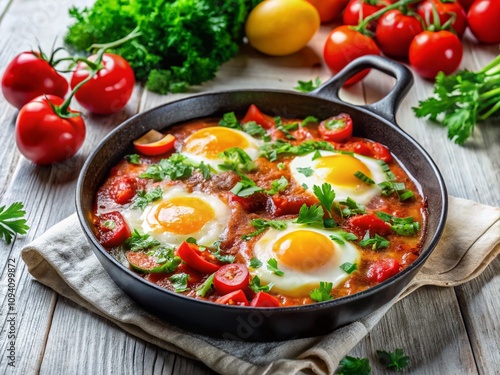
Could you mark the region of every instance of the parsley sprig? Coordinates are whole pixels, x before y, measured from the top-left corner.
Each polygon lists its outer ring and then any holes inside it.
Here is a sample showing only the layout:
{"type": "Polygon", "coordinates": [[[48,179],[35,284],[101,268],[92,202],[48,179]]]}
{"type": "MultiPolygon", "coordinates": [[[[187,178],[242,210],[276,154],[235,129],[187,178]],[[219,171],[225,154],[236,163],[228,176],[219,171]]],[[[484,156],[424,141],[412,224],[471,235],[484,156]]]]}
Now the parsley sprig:
{"type": "Polygon", "coordinates": [[[277,160],[278,156],[283,154],[290,155],[304,155],[317,150],[322,150],[333,151],[334,147],[329,143],[325,141],[316,141],[310,140],[303,142],[299,145],[295,146],[286,141],[278,139],[273,142],[268,142],[259,148],[259,156],[265,157],[271,161],[277,160]]]}
{"type": "Polygon", "coordinates": [[[163,190],[159,187],[154,189],[149,192],[142,190],[137,191],[137,195],[133,203],[133,207],[138,207],[144,210],[149,203],[153,202],[162,198],[163,192],[163,190]]]}
{"type": "Polygon", "coordinates": [[[256,231],[242,236],[242,239],[246,241],[264,232],[267,228],[271,227],[277,230],[283,230],[287,228],[287,224],[286,221],[280,220],[271,220],[260,218],[256,218],[258,219],[253,219],[251,223],[254,228],[256,228],[256,231]]]}
{"type": "Polygon", "coordinates": [[[331,282],[320,282],[320,284],[319,288],[313,289],[310,293],[310,298],[318,302],[326,301],[331,300],[334,298],[331,294],[332,286],[333,288],[333,283],[331,282]]]}
{"type": "Polygon", "coordinates": [[[218,155],[223,161],[223,163],[218,165],[219,169],[223,171],[234,171],[240,173],[248,173],[253,171],[257,169],[256,165],[248,154],[242,149],[238,147],[233,147],[225,150],[218,155]]]}
{"type": "Polygon", "coordinates": [[[159,163],[150,165],[145,172],[138,177],[152,179],[156,181],[161,181],[168,177],[171,180],[183,180],[189,178],[195,169],[199,169],[206,180],[210,178],[210,168],[202,162],[200,163],[196,163],[190,160],[185,156],[178,153],[174,153],[169,158],[161,159],[159,163]]]}
{"type": "Polygon", "coordinates": [[[370,234],[368,230],[365,235],[361,241],[359,242],[360,246],[365,247],[371,246],[372,249],[375,250],[386,248],[390,245],[389,241],[383,237],[377,234],[376,233],[374,237],[370,237],[370,234]]]}
{"type": "Polygon", "coordinates": [[[251,290],[257,293],[260,291],[267,292],[271,290],[271,288],[275,285],[272,282],[266,285],[261,285],[261,281],[259,277],[255,275],[250,282],[249,286],[251,290]]]}
{"type": "Polygon", "coordinates": [[[149,234],[140,234],[138,230],[135,228],[131,235],[125,242],[125,246],[129,248],[129,249],[133,251],[137,251],[145,249],[149,249],[160,245],[160,242],[155,239],[149,234]]]}
{"type": "Polygon", "coordinates": [[[321,80],[318,76],[313,80],[305,81],[299,80],[297,84],[294,88],[295,90],[306,93],[314,90],[320,86],[321,84],[321,80]]]}
{"type": "Polygon", "coordinates": [[[277,259],[273,258],[270,258],[267,263],[267,269],[272,272],[278,276],[283,276],[284,274],[284,272],[280,270],[279,271],[277,259]]]}
{"type": "Polygon", "coordinates": [[[384,351],[380,350],[377,350],[377,355],[380,363],[385,366],[389,369],[397,371],[401,371],[408,367],[409,357],[405,355],[402,349],[398,348],[393,352],[384,351]]]}
{"type": "Polygon", "coordinates": [[[13,202],[6,210],[4,206],[0,207],[0,239],[4,239],[9,245],[16,234],[26,234],[29,227],[25,218],[26,213],[24,210],[24,206],[22,202],[13,202]]]}
{"type": "Polygon", "coordinates": [[[362,358],[349,356],[345,356],[340,362],[338,368],[336,372],[337,375],[369,375],[371,372],[371,367],[368,358],[362,358]]]}

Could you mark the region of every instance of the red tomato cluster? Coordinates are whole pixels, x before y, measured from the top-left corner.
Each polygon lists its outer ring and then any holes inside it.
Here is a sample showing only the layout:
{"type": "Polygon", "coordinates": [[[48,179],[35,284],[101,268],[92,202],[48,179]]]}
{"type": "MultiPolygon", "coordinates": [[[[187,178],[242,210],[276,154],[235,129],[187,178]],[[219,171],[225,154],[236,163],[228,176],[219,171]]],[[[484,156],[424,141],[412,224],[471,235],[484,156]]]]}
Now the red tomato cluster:
{"type": "MultiPolygon", "coordinates": [[[[386,0],[350,0],[343,12],[342,18],[343,24],[331,31],[326,40],[323,52],[325,62],[332,72],[336,73],[356,58],[370,54],[378,55],[383,54],[392,58],[408,61],[417,73],[427,79],[434,79],[438,72],[442,71],[446,74],[451,74],[459,67],[463,53],[461,38],[468,26],[479,43],[500,43],[500,29],[496,23],[500,16],[500,1],[494,0],[401,0],[397,2],[386,0]]],[[[367,69],[346,80],[346,85],[354,84],[367,75],[367,69]]]]}

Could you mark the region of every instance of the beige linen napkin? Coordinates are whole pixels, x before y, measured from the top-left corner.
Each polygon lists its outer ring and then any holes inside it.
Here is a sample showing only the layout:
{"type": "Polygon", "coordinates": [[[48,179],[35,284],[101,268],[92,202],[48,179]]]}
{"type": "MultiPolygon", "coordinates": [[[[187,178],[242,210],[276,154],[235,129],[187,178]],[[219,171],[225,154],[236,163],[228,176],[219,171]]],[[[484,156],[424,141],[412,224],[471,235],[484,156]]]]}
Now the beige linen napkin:
{"type": "MultiPolygon", "coordinates": [[[[165,349],[201,361],[214,370],[223,374],[294,374],[307,369],[317,374],[333,374],[340,360],[375,326],[396,300],[361,320],[339,329],[328,335],[321,337],[292,340],[284,342],[254,343],[227,341],[193,334],[171,325],[141,309],[120,290],[109,277],[94,255],[81,229],[75,213],[53,227],[22,250],[22,256],[31,274],[40,282],[87,309],[108,319],[129,333],[165,349]]],[[[500,252],[500,209],[483,205],[467,200],[450,197],[448,219],[441,241],[416,277],[401,295],[405,296],[424,285],[453,286],[466,282],[479,275],[500,252]]]]}

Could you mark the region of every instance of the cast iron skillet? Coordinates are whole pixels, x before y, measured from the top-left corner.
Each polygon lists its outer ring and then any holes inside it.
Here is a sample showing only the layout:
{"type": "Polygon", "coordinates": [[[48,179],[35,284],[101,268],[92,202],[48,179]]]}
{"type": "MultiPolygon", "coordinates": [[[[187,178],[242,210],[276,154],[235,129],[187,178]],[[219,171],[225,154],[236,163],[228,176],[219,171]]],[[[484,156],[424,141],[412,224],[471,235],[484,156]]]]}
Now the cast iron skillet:
{"type": "Polygon", "coordinates": [[[222,91],[194,96],[163,105],[132,117],[114,130],[101,142],[87,160],[81,172],[77,186],[76,203],[79,220],[95,254],[116,284],[141,306],[167,321],[194,332],[231,339],[254,341],[282,340],[303,337],[323,335],[341,326],[362,318],[393,299],[412,279],[431,253],[440,238],[445,222],[447,210],[447,197],[445,185],[435,164],[421,146],[399,128],[395,121],[395,110],[413,83],[411,72],[402,65],[378,56],[367,56],[356,60],[333,78],[309,95],[286,91],[254,90],[222,91]],[[428,209],[427,233],[421,255],[414,263],[402,272],[380,284],[363,292],[330,301],[308,305],[271,309],[229,306],[198,300],[168,291],[144,280],[117,261],[99,243],[92,229],[91,216],[95,194],[105,179],[111,167],[129,153],[133,153],[132,141],[151,129],[164,130],[176,123],[203,117],[219,116],[227,112],[245,113],[250,104],[256,104],[264,113],[302,119],[311,114],[321,119],[343,112],[350,114],[355,124],[354,135],[368,138],[386,145],[412,176],[416,178],[427,201],[428,209]],[[343,102],[337,94],[347,78],[368,67],[376,69],[396,78],[396,84],[388,95],[378,102],[364,106],[357,106],[343,102]]]}

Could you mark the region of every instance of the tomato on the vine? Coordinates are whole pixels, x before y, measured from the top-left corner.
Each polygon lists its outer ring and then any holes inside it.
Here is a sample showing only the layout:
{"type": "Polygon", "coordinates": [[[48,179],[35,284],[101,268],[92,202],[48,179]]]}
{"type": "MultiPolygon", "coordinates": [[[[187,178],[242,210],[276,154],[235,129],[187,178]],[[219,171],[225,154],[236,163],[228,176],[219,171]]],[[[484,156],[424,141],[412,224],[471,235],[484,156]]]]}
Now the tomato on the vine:
{"type": "Polygon", "coordinates": [[[60,107],[64,101],[62,98],[51,95],[44,95],[34,99],[21,108],[17,118],[15,131],[16,137],[16,143],[21,153],[28,159],[37,164],[44,165],[61,162],[75,155],[82,145],[85,138],[86,130],[84,122],[79,113],[68,108],[65,110],[60,111],[60,107]],[[56,113],[59,111],[63,113],[56,113]]]}
{"type": "MultiPolygon", "coordinates": [[[[384,8],[387,4],[382,2],[378,0],[350,0],[345,9],[343,14],[342,19],[344,25],[358,25],[361,20],[366,18],[372,14],[384,8]]],[[[375,21],[371,24],[370,28],[375,28],[377,21],[375,21]]]]}
{"type": "Polygon", "coordinates": [[[375,34],[377,44],[383,53],[388,56],[396,58],[408,58],[409,47],[414,37],[424,30],[421,23],[416,17],[402,13],[399,9],[395,9],[389,11],[381,16],[378,23],[375,34]]]}
{"type": "Polygon", "coordinates": [[[306,0],[310,3],[316,8],[320,16],[321,23],[324,23],[332,21],[341,17],[344,9],[347,4],[350,0],[306,0]]]}
{"type": "MultiPolygon", "coordinates": [[[[332,30],[328,36],[325,43],[323,53],[325,63],[333,73],[337,73],[349,63],[359,57],[366,55],[380,55],[380,50],[372,38],[357,31],[352,29],[347,25],[342,25],[332,30]]],[[[369,68],[358,73],[346,81],[344,85],[351,85],[359,81],[369,73],[369,68]]]]}
{"type": "Polygon", "coordinates": [[[41,95],[46,94],[54,95],[63,98],[66,94],[68,90],[68,84],[65,78],[59,74],[51,64],[51,61],[47,60],[42,53],[35,52],[23,52],[18,55],[10,62],[5,71],[1,83],[3,95],[8,102],[17,108],[20,109],[30,101],[41,95]]]}
{"type": "Polygon", "coordinates": [[[483,43],[494,44],[500,43],[500,28],[498,25],[500,18],[500,1],[482,0],[476,0],[471,6],[467,14],[468,21],[470,30],[477,40],[483,43]]]}
{"type": "MultiPolygon", "coordinates": [[[[125,59],[118,55],[104,52],[100,66],[102,67],[92,79],[86,83],[76,92],[75,97],[82,107],[96,114],[110,114],[118,112],[125,107],[131,96],[134,88],[135,82],[134,72],[129,64],[125,59]]],[[[70,82],[71,88],[73,89],[90,75],[92,71],[85,62],[79,62],[76,67],[70,82]]],[[[97,55],[92,55],[87,59],[91,62],[96,61],[97,55]]]]}
{"type": "Polygon", "coordinates": [[[427,25],[429,26],[434,24],[433,6],[434,6],[439,16],[439,21],[440,25],[444,25],[454,14],[456,18],[451,25],[451,27],[461,39],[467,26],[467,16],[464,9],[462,7],[459,2],[443,2],[440,0],[425,0],[417,6],[417,11],[427,25]]]}
{"type": "Polygon", "coordinates": [[[419,75],[427,79],[434,79],[438,72],[443,71],[444,74],[448,75],[452,73],[459,67],[463,53],[463,47],[458,37],[450,31],[444,30],[438,31],[424,31],[416,36],[411,43],[409,51],[409,60],[411,65],[419,75]]]}

